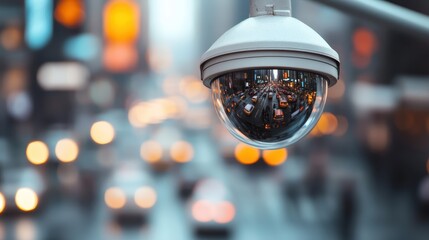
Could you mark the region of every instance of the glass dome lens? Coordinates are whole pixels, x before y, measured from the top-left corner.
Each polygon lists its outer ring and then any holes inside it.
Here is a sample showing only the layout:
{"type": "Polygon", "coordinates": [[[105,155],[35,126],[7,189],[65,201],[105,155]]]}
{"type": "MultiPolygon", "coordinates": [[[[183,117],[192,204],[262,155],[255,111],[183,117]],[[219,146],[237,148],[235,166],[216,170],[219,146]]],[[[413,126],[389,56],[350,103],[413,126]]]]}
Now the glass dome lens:
{"type": "Polygon", "coordinates": [[[273,149],[285,147],[298,141],[311,131],[316,124],[323,110],[327,95],[328,81],[321,75],[305,71],[286,69],[258,69],[256,70],[246,70],[228,73],[214,80],[211,84],[212,98],[216,111],[220,118],[231,134],[243,142],[252,146],[263,149],[273,149]]]}

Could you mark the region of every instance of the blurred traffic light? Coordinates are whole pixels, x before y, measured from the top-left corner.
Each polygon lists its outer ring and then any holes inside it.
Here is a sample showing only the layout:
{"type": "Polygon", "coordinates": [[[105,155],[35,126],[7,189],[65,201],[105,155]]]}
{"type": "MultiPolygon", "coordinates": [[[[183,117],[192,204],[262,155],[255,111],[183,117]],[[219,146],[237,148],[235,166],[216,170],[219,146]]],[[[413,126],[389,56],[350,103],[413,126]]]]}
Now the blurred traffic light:
{"type": "Polygon", "coordinates": [[[103,52],[103,63],[105,68],[113,72],[125,72],[134,68],[138,61],[138,50],[136,44],[139,37],[140,21],[140,12],[138,4],[132,0],[109,0],[105,6],[103,16],[104,22],[103,26],[106,45],[103,52]]]}
{"type": "Polygon", "coordinates": [[[134,43],[138,39],[139,29],[140,14],[138,5],[134,1],[130,0],[110,0],[106,5],[104,9],[104,34],[107,41],[111,43],[134,43]]]}

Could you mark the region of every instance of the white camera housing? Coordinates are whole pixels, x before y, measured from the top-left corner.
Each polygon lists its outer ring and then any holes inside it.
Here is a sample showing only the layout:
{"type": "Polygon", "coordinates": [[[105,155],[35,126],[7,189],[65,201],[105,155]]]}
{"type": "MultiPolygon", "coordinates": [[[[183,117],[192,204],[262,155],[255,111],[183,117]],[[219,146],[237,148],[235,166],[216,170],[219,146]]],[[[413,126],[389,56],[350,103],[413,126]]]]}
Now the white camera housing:
{"type": "MultiPolygon", "coordinates": [[[[284,147],[297,141],[306,135],[316,124],[323,110],[325,104],[327,87],[333,86],[339,78],[339,56],[320,35],[311,28],[297,19],[290,16],[290,2],[282,0],[251,0],[250,17],[232,28],[222,35],[203,55],[200,62],[201,78],[205,86],[212,88],[213,100],[219,116],[231,133],[242,141],[258,148],[271,149],[284,147]],[[265,106],[269,105],[268,118],[273,118],[273,111],[279,108],[280,99],[295,95],[304,102],[308,101],[309,95],[314,95],[311,104],[305,103],[294,104],[300,108],[304,107],[306,112],[305,117],[300,117],[299,129],[294,129],[294,133],[282,134],[281,130],[289,127],[294,120],[292,116],[288,123],[280,124],[284,127],[265,129],[260,129],[260,133],[270,130],[274,136],[270,138],[250,136],[252,129],[260,128],[260,116],[254,116],[254,120],[249,120],[249,132],[236,126],[247,119],[236,112],[235,121],[231,121],[231,114],[228,114],[226,101],[236,98],[236,95],[248,91],[242,100],[234,104],[246,108],[245,104],[251,104],[249,99],[254,92],[260,100],[262,96],[265,106]],[[247,77],[239,85],[246,85],[241,89],[233,86],[237,82],[229,83],[230,87],[236,90],[228,89],[221,83],[224,89],[213,90],[213,82],[223,76],[227,76],[228,80],[221,81],[233,81],[236,75],[247,77]],[[280,71],[289,78],[284,78],[278,76],[274,79],[275,73],[280,71]],[[261,76],[270,82],[253,84],[255,81],[260,82],[261,76]],[[308,81],[314,82],[316,87],[305,87],[308,81]],[[277,101],[270,98],[270,91],[278,96],[277,101]],[[265,76],[254,70],[270,74],[265,76]],[[289,77],[289,74],[296,74],[295,78],[289,77]],[[230,92],[230,96],[223,96],[226,92],[230,92]],[[295,86],[289,88],[288,83],[295,86]],[[267,102],[268,97],[272,103],[267,102]],[[259,75],[259,80],[254,79],[259,75]]],[[[288,101],[289,112],[294,113],[291,102],[288,101]]],[[[256,101],[254,108],[260,107],[256,101]]],[[[241,109],[232,111],[240,112],[241,109]]]]}

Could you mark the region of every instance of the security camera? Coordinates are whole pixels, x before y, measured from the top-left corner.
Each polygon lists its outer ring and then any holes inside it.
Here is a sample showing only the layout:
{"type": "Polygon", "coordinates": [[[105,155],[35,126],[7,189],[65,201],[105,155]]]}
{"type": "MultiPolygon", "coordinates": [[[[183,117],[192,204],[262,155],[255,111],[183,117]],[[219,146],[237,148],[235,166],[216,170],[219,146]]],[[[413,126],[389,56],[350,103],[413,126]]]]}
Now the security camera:
{"type": "Polygon", "coordinates": [[[291,5],[290,0],[250,0],[250,17],[232,28],[222,35],[202,56],[200,65],[201,73],[201,78],[205,86],[211,88],[213,104],[219,117],[230,133],[243,142],[252,146],[263,149],[274,149],[288,146],[298,141],[311,131],[318,121],[322,113],[326,100],[328,87],[332,86],[336,83],[339,76],[339,56],[317,32],[296,18],[291,17],[291,5]]]}

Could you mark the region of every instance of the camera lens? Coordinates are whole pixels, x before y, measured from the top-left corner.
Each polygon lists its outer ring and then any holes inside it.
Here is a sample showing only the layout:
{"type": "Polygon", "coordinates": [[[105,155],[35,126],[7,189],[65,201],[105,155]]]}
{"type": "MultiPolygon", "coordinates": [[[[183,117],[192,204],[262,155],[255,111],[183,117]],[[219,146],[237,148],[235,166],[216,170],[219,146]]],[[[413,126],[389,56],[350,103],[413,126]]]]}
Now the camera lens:
{"type": "Polygon", "coordinates": [[[211,84],[212,98],[216,110],[220,118],[231,134],[243,142],[252,146],[263,149],[273,149],[285,147],[298,141],[311,131],[316,124],[323,110],[327,94],[328,82],[326,78],[321,75],[312,72],[287,69],[253,69],[227,73],[213,80],[211,84]]]}

